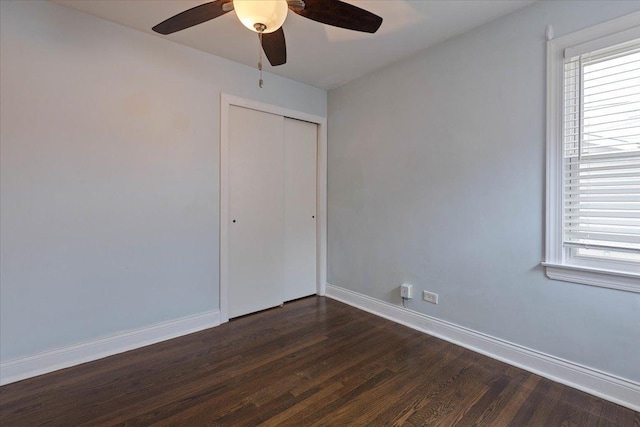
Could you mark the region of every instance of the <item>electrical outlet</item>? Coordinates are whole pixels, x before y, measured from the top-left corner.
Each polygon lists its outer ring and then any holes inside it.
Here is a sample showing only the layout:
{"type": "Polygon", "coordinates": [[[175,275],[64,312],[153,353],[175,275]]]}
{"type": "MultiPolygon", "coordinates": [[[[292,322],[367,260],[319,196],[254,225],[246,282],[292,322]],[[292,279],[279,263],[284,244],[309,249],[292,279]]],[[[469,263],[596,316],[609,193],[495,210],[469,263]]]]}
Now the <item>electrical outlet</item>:
{"type": "Polygon", "coordinates": [[[402,284],[401,287],[401,297],[406,299],[410,299],[413,298],[413,288],[411,284],[402,284]]]}
{"type": "Polygon", "coordinates": [[[427,291],[423,291],[423,300],[434,304],[438,304],[438,294],[431,292],[427,291]]]}

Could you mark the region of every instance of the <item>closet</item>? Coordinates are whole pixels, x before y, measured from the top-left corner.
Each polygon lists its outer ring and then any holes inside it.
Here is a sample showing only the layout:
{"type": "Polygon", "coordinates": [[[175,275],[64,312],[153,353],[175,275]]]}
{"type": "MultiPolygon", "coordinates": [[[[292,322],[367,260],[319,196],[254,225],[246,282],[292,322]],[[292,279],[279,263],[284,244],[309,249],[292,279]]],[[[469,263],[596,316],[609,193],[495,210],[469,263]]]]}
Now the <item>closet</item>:
{"type": "Polygon", "coordinates": [[[316,124],[242,107],[231,105],[229,109],[228,137],[229,141],[228,256],[228,313],[231,318],[280,305],[284,302],[316,293],[316,226],[317,128],[316,124]]]}

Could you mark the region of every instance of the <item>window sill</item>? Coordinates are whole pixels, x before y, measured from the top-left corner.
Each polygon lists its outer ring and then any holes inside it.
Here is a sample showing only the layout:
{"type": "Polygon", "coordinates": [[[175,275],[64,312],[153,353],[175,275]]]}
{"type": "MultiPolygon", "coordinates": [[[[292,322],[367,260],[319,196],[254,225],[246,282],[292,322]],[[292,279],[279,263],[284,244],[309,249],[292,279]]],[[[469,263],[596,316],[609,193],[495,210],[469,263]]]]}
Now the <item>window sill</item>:
{"type": "Polygon", "coordinates": [[[540,263],[545,267],[547,277],[554,280],[558,280],[620,290],[631,292],[640,293],[640,274],[584,267],[580,266],[556,264],[545,262],[540,263]]]}

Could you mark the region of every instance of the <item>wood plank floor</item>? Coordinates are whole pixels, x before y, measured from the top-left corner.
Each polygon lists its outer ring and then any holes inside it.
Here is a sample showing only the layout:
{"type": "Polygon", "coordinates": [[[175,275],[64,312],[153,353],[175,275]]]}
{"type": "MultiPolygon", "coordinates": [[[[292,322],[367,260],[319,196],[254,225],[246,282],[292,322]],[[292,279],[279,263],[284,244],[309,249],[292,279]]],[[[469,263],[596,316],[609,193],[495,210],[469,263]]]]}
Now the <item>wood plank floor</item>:
{"type": "Polygon", "coordinates": [[[630,410],[326,298],[310,297],[270,310],[234,320],[222,326],[82,365],[0,387],[0,423],[3,427],[46,425],[75,426],[115,425],[137,426],[160,425],[212,426],[474,426],[640,426],[640,414],[630,410]]]}

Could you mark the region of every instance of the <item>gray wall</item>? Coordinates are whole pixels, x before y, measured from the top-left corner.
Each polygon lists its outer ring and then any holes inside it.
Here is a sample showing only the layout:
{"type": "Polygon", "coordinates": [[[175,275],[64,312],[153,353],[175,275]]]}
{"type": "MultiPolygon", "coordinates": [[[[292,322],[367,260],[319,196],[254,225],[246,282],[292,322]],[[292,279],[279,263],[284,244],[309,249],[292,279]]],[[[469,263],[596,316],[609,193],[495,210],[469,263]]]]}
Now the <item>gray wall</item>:
{"type": "Polygon", "coordinates": [[[404,280],[415,284],[416,298],[408,303],[410,309],[631,380],[640,381],[640,294],[548,280],[540,264],[544,254],[545,158],[545,27],[552,23],[557,37],[639,9],[640,2],[551,1],[535,4],[427,50],[407,60],[329,92],[328,223],[328,283],[400,305],[399,286],[404,280]],[[440,294],[440,305],[420,301],[423,288],[440,294]]]}
{"type": "Polygon", "coordinates": [[[219,111],[220,91],[326,117],[327,92],[272,75],[265,75],[265,89],[258,89],[256,70],[74,11],[47,1],[0,1],[1,200],[0,357],[5,360],[160,322],[218,309],[219,111]]]}

